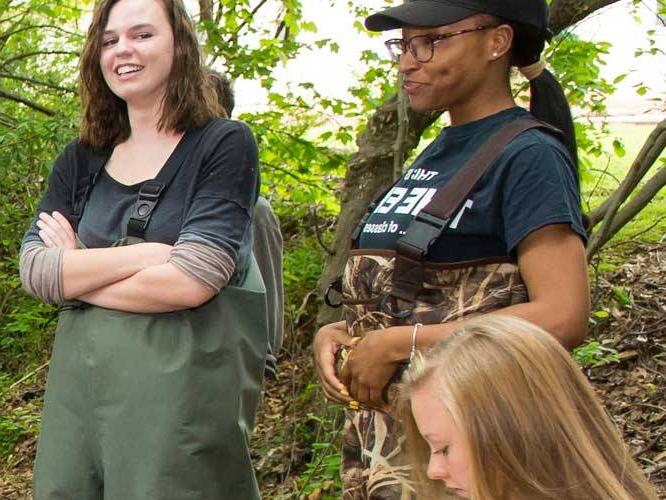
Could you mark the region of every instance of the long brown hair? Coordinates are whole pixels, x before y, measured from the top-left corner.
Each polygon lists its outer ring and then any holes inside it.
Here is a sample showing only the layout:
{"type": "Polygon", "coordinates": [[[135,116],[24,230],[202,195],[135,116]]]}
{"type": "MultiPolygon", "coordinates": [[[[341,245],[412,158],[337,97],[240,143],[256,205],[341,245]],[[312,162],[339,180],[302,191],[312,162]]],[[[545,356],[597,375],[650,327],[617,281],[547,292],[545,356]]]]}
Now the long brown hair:
{"type": "Polygon", "coordinates": [[[411,412],[410,397],[429,380],[435,383],[436,396],[451,414],[467,443],[470,457],[470,495],[473,500],[500,500],[532,498],[566,500],[602,499],[615,500],[657,500],[656,494],[637,466],[612,421],[601,405],[593,389],[569,354],[551,335],[530,323],[513,317],[488,315],[471,320],[413,364],[402,387],[399,407],[411,457],[416,488],[420,490],[418,498],[437,499],[449,497],[441,481],[431,481],[425,475],[431,451],[419,433],[411,412]]]}
{"type": "MultiPolygon", "coordinates": [[[[174,37],[174,57],[158,126],[160,130],[180,132],[201,126],[209,119],[219,116],[219,105],[210,83],[204,74],[195,28],[181,0],[160,0],[167,14],[174,37]]],[[[119,0],[102,0],[96,6],[83,49],[80,64],[80,82],[83,110],[80,140],[97,148],[109,148],[126,140],[131,132],[126,103],[112,92],[105,81],[100,66],[102,35],[112,8],[119,0]]]]}

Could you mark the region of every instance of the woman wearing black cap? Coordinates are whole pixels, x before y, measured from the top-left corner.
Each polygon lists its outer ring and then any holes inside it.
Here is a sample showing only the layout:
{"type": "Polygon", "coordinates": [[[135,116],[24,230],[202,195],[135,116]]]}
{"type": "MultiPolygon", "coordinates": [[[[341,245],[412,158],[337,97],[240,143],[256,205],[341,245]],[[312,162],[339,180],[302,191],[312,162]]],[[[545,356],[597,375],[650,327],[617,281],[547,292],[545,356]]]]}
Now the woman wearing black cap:
{"type": "Polygon", "coordinates": [[[414,111],[448,110],[451,123],[423,152],[400,180],[372,206],[361,223],[341,285],[346,321],[324,326],[317,334],[314,347],[318,373],[327,398],[350,405],[343,447],[342,475],[346,499],[383,498],[409,498],[412,493],[400,436],[387,406],[392,385],[416,350],[424,349],[447,337],[467,316],[493,312],[525,318],[547,330],[568,349],[580,345],[586,334],[589,300],[573,124],[561,87],[539,59],[547,36],[547,4],[542,0],[409,0],[404,4],[367,17],[365,26],[374,32],[401,28],[403,37],[386,41],[403,77],[403,88],[414,111]],[[519,66],[531,81],[531,114],[515,105],[509,84],[510,67],[519,66]],[[478,164],[481,150],[487,158],[487,170],[465,190],[462,186],[473,177],[471,164],[478,164]]]}

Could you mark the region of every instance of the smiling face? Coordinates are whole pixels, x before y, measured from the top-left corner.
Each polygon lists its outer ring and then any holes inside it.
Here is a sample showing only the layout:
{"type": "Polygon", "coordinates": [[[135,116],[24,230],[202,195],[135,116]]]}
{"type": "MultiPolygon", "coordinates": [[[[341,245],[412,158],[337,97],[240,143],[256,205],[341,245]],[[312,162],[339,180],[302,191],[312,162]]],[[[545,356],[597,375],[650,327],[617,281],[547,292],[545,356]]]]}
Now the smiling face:
{"type": "Polygon", "coordinates": [[[435,392],[435,383],[429,380],[413,394],[411,401],[412,414],[420,434],[430,447],[431,453],[426,475],[431,479],[441,481],[458,496],[468,498],[470,489],[470,468],[469,449],[463,434],[435,392]]]}
{"type": "Polygon", "coordinates": [[[173,32],[161,0],[120,0],[110,10],[107,25],[103,28],[100,65],[104,79],[113,93],[131,105],[153,105],[164,98],[174,56],[174,41],[173,32]]]}
{"type": "MultiPolygon", "coordinates": [[[[458,108],[481,107],[493,94],[498,92],[490,87],[498,84],[495,80],[489,81],[490,64],[495,60],[493,39],[495,27],[484,30],[465,33],[436,42],[432,59],[424,63],[417,61],[409,51],[400,58],[399,70],[404,76],[403,87],[409,99],[411,107],[416,111],[423,112],[437,110],[449,110],[453,115],[458,108]]],[[[402,31],[402,36],[405,40],[418,35],[433,35],[450,33],[482,26],[489,26],[490,22],[483,16],[473,16],[449,25],[430,28],[405,27],[402,31]]],[[[505,85],[500,79],[499,85],[505,85]]]]}

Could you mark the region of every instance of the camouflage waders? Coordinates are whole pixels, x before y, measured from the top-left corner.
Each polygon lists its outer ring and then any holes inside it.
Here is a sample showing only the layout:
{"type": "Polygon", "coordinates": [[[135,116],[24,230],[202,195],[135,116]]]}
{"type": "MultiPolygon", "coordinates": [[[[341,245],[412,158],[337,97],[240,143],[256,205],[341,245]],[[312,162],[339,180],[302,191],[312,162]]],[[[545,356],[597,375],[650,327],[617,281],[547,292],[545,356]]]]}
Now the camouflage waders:
{"type": "MultiPolygon", "coordinates": [[[[404,233],[396,242],[396,250],[353,250],[340,283],[347,327],[350,336],[363,337],[366,332],[394,326],[443,323],[493,311],[527,301],[528,297],[517,266],[509,256],[454,263],[432,263],[427,258],[429,248],[443,233],[468,195],[507,145],[523,131],[535,128],[557,135],[560,131],[533,119],[519,119],[505,124],[488,139],[447,183],[439,189],[409,224],[404,233]]],[[[348,411],[343,439],[342,476],[345,500],[407,500],[415,497],[409,478],[410,472],[397,422],[390,415],[377,411],[363,409],[359,411],[348,411]]],[[[373,204],[352,237],[355,242],[368,215],[376,208],[373,204]]],[[[398,381],[404,369],[399,369],[393,379],[398,381]]]]}
{"type": "MultiPolygon", "coordinates": [[[[393,251],[375,251],[371,254],[354,250],[347,264],[342,282],[345,317],[350,336],[361,337],[367,331],[414,323],[432,324],[458,320],[471,315],[482,314],[527,301],[527,292],[516,265],[507,261],[497,262],[469,262],[457,264],[425,264],[423,288],[416,298],[411,315],[407,318],[399,319],[383,311],[380,305],[384,292],[391,289],[395,256],[393,251]]],[[[347,411],[343,441],[342,476],[345,500],[386,499],[412,499],[412,489],[409,483],[409,470],[403,448],[403,437],[397,433],[397,423],[390,415],[373,410],[347,411]]],[[[397,310],[404,306],[398,298],[397,310]]]]}

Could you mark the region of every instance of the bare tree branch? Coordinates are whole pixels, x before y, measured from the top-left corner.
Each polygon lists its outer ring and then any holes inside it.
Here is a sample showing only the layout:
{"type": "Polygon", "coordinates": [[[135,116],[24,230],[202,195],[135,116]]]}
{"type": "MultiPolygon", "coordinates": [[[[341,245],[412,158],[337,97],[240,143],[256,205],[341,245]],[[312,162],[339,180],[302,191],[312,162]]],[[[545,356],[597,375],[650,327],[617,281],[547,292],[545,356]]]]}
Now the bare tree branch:
{"type": "MultiPolygon", "coordinates": [[[[640,161],[643,167],[639,170],[634,170],[630,169],[618,189],[623,188],[628,196],[637,186],[661,153],[666,145],[664,142],[664,120],[655,127],[651,133],[633,163],[634,165],[653,148],[654,148],[650,154],[652,161],[640,161]]],[[[612,195],[589,214],[590,223],[591,227],[595,227],[598,223],[602,221],[607,214],[613,200],[612,195]]]]}
{"type": "MultiPolygon", "coordinates": [[[[619,209],[658,158],[666,146],[666,120],[662,120],[656,127],[650,135],[630,168],[622,183],[605,204],[601,228],[593,234],[588,243],[586,252],[589,260],[601,247],[619,228],[613,232],[611,228],[616,227],[615,219],[619,209]]],[[[599,213],[594,216],[599,219],[599,213]]]]}
{"type": "Polygon", "coordinates": [[[662,167],[621,210],[619,210],[611,222],[611,226],[603,238],[594,243],[594,247],[588,244],[588,252],[591,257],[628,223],[649,204],[652,200],[666,185],[666,167],[662,167]]]}
{"type": "Polygon", "coordinates": [[[49,116],[55,116],[57,113],[33,101],[24,98],[18,95],[0,90],[0,98],[4,98],[9,100],[23,104],[33,109],[49,116]]]}

